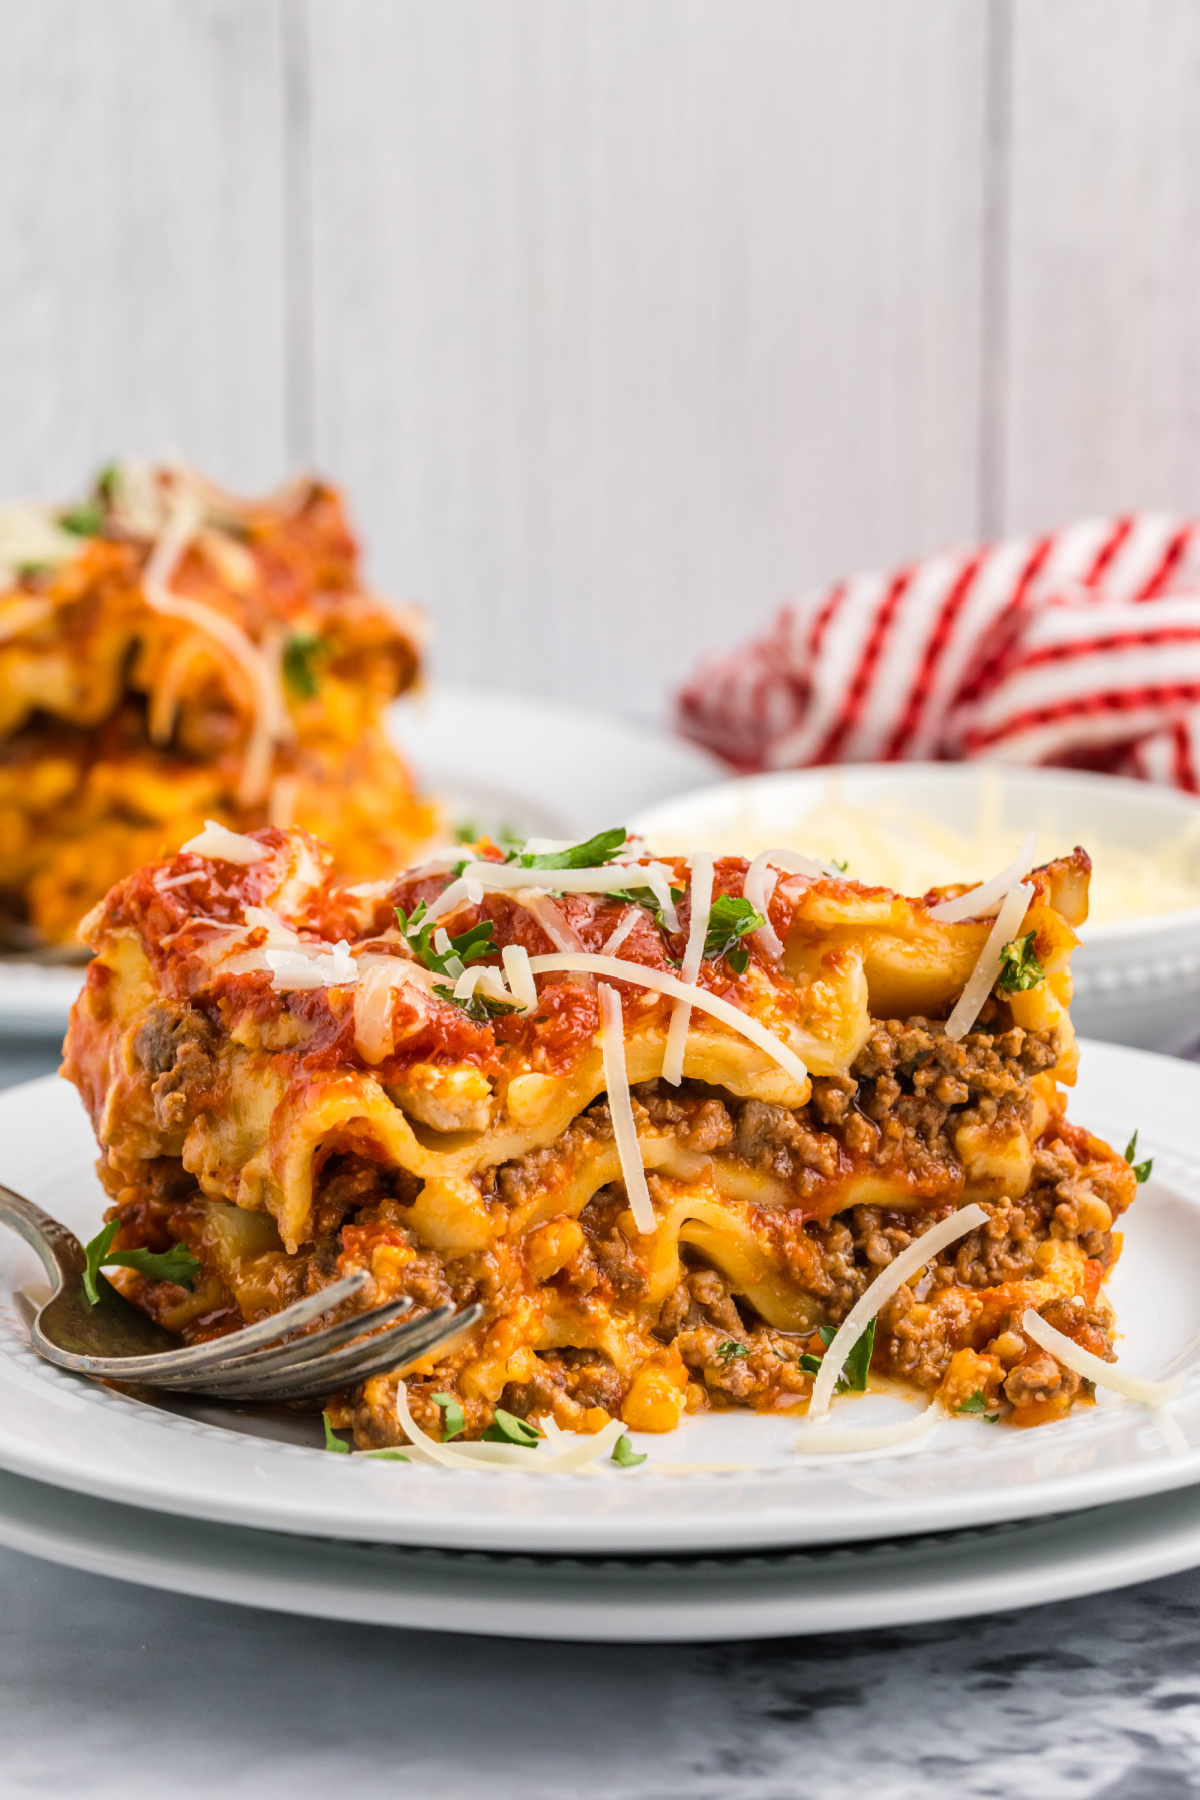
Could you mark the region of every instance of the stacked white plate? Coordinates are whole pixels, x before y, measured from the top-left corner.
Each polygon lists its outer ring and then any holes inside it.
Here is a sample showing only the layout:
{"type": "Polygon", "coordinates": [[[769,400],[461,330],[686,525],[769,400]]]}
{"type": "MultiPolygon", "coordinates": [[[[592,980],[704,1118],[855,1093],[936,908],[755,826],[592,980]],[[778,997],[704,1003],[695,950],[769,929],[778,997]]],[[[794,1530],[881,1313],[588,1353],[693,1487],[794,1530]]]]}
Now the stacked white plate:
{"type": "MultiPolygon", "coordinates": [[[[1127,1220],[1125,1249],[1109,1287],[1121,1323],[1120,1362],[1141,1374],[1188,1373],[1170,1442],[1148,1411],[1108,1395],[1057,1424],[1026,1433],[958,1418],[901,1452],[810,1459],[797,1454],[795,1420],[728,1413],[692,1419],[668,1439],[633,1437],[646,1462],[567,1476],[441,1470],[325,1453],[319,1424],[195,1404],[166,1409],[63,1374],[31,1353],[27,1325],[45,1280],[35,1256],[14,1236],[0,1232],[0,1542],[77,1567],[184,1592],[316,1615],[436,1629],[552,1638],[686,1640],[790,1634],[942,1618],[1063,1598],[1150,1578],[1200,1562],[1200,1068],[1133,1050],[1088,1044],[1072,1116],[1121,1146],[1139,1128],[1139,1155],[1154,1155],[1154,1174],[1127,1220]]],[[[550,706],[445,693],[406,728],[421,773],[484,827],[583,835],[712,775],[708,759],[647,729],[550,706]],[[488,789],[476,774],[502,744],[505,774],[488,789]]],[[[52,1077],[0,1094],[0,1177],[88,1238],[96,1232],[105,1201],[93,1171],[94,1139],[74,1090],[52,1077]]],[[[844,1402],[864,1424],[904,1405],[884,1395],[844,1402]]]]}
{"type": "MultiPolygon", "coordinates": [[[[796,1453],[794,1420],[725,1413],[689,1420],[671,1439],[632,1436],[645,1464],[566,1476],[441,1470],[325,1453],[311,1424],[196,1404],[169,1410],[66,1375],[35,1357],[26,1326],[44,1280],[34,1255],[13,1235],[0,1238],[0,1509],[0,1542],[75,1566],[186,1592],[326,1616],[447,1630],[578,1639],[700,1639],[801,1633],[953,1616],[1061,1598],[1149,1578],[1200,1563],[1200,1176],[1200,1069],[1120,1047],[1086,1044],[1074,1117],[1122,1143],[1135,1127],[1156,1168],[1126,1222],[1125,1249],[1109,1286],[1122,1328],[1120,1362],[1140,1374],[1188,1373],[1173,1413],[1188,1448],[1173,1444],[1145,1408],[1106,1396],[1058,1424],[1024,1432],[956,1418],[904,1452],[806,1459],[796,1453]]],[[[4,1178],[86,1237],[94,1234],[102,1206],[90,1129],[74,1091],[52,1077],[0,1094],[4,1178]]],[[[865,1421],[903,1403],[872,1395],[844,1403],[865,1421]]]]}

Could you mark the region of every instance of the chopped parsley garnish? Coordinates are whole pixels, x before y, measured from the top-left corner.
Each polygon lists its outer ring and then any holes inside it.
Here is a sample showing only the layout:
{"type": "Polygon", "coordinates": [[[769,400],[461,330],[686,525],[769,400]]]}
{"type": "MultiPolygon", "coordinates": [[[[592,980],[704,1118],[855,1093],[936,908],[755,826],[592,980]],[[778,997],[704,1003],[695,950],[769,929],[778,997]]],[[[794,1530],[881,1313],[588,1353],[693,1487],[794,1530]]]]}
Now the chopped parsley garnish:
{"type": "MultiPolygon", "coordinates": [[[[470,819],[466,819],[457,824],[454,829],[455,839],[457,843],[465,845],[474,844],[481,835],[477,821],[470,819]]],[[[466,864],[464,861],[461,867],[465,868],[466,864]]]]}
{"type": "Polygon", "coordinates": [[[122,1223],[114,1218],[85,1248],[86,1265],[82,1280],[86,1297],[92,1306],[98,1304],[100,1298],[95,1278],[102,1265],[128,1267],[151,1279],[169,1281],[190,1291],[201,1266],[184,1245],[178,1243],[165,1253],[155,1253],[142,1248],[114,1251],[111,1247],[122,1223]]]}
{"type": "Polygon", "coordinates": [[[438,1393],[431,1396],[432,1400],[443,1412],[441,1441],[446,1442],[460,1435],[465,1428],[466,1422],[464,1410],[455,1396],[444,1393],[438,1393]]]}
{"type": "Polygon", "coordinates": [[[103,467],[98,473],[95,484],[95,491],[103,502],[110,505],[115,498],[120,473],[119,464],[114,461],[103,467]]]}
{"type": "Polygon", "coordinates": [[[1146,1182],[1150,1177],[1153,1166],[1153,1158],[1148,1158],[1139,1163],[1134,1162],[1139,1131],[1135,1131],[1124,1153],[1124,1159],[1133,1169],[1136,1181],[1140,1185],[1146,1182]]]}
{"type": "Polygon", "coordinates": [[[844,874],[848,871],[848,859],[844,860],[840,860],[836,858],[830,858],[830,866],[837,869],[844,874]]]}
{"type": "MultiPolygon", "coordinates": [[[[862,1392],[866,1389],[877,1321],[873,1318],[856,1341],[846,1358],[834,1391],[839,1394],[852,1391],[862,1392]]],[[[806,1372],[814,1374],[820,1370],[821,1360],[806,1352],[799,1360],[799,1367],[806,1372]]],[[[818,1332],[825,1349],[829,1348],[837,1334],[837,1328],[822,1325],[818,1332]]]]}
{"type": "Polygon", "coordinates": [[[439,947],[435,942],[440,929],[434,921],[425,922],[426,904],[421,899],[410,917],[397,905],[396,912],[402,933],[420,962],[432,972],[448,976],[456,981],[464,973],[467,963],[479,960],[496,951],[491,920],[481,920],[464,932],[452,938],[445,934],[445,944],[439,947]]]}
{"type": "Polygon", "coordinates": [[[484,1441],[506,1443],[525,1448],[534,1448],[541,1440],[541,1433],[527,1422],[502,1408],[495,1407],[493,1423],[481,1434],[484,1441]]]}
{"type": "Polygon", "coordinates": [[[467,997],[458,997],[452,988],[435,983],[433,991],[436,996],[459,1007],[474,1023],[485,1024],[494,1018],[517,1012],[519,1008],[516,1003],[497,1000],[477,991],[467,997]]]}
{"type": "Polygon", "coordinates": [[[89,501],[71,509],[60,515],[58,523],[63,530],[82,537],[94,537],[101,534],[105,521],[105,515],[100,503],[93,501],[89,501]]]}
{"type": "Polygon", "coordinates": [[[344,1440],[336,1436],[333,1432],[327,1412],[323,1412],[322,1416],[325,1435],[324,1449],[329,1452],[344,1453],[350,1453],[350,1445],[344,1440]]]}
{"type": "MultiPolygon", "coordinates": [[[[481,960],[496,951],[491,920],[481,920],[464,932],[452,938],[434,922],[425,920],[426,904],[421,899],[410,917],[397,905],[396,912],[403,935],[418,959],[427,969],[457,982],[469,962],[481,960]]],[[[518,1011],[516,1003],[495,999],[478,992],[461,998],[456,996],[452,986],[438,984],[432,990],[439,998],[460,1008],[476,1023],[485,1024],[491,1019],[518,1011]]]]}
{"type": "Polygon", "coordinates": [[[1001,951],[1001,968],[995,985],[998,991],[1005,993],[1015,993],[1033,988],[1045,978],[1045,972],[1033,948],[1036,936],[1034,931],[1005,944],[1001,951]]]}
{"type": "Polygon", "coordinates": [[[713,961],[725,956],[736,973],[744,975],[748,962],[748,951],[740,942],[746,935],[764,926],[767,922],[763,914],[755,909],[746,897],[722,894],[712,902],[703,954],[705,960],[713,961]]]}
{"type": "Polygon", "coordinates": [[[958,1413],[980,1415],[985,1423],[993,1424],[999,1422],[999,1413],[989,1413],[987,1400],[983,1390],[977,1389],[955,1409],[958,1413]]]}
{"type": "Polygon", "coordinates": [[[747,1347],[732,1339],[727,1339],[718,1346],[716,1354],[721,1362],[727,1364],[735,1358],[745,1358],[750,1354],[747,1347]]]}
{"type": "Polygon", "coordinates": [[[638,1454],[633,1451],[628,1435],[622,1435],[617,1439],[612,1452],[611,1460],[620,1466],[627,1468],[637,1466],[647,1461],[647,1453],[638,1454]]]}
{"type": "Polygon", "coordinates": [[[586,841],[556,852],[532,853],[517,848],[511,851],[508,860],[515,861],[520,867],[550,870],[561,869],[585,869],[599,867],[610,861],[627,840],[628,834],[624,828],[611,828],[586,841]]]}
{"type": "Polygon", "coordinates": [[[295,632],[288,638],[282,653],[282,671],[285,682],[298,698],[308,700],[315,698],[319,688],[315,666],[316,662],[328,653],[328,647],[323,639],[315,633],[295,632]]]}

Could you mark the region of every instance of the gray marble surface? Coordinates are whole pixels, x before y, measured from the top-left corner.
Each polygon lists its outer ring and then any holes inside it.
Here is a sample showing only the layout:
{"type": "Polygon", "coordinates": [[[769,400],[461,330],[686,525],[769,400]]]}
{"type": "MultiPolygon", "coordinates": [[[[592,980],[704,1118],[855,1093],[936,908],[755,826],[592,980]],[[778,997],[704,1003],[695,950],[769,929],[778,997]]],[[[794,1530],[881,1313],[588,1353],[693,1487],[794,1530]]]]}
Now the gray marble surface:
{"type": "MultiPolygon", "coordinates": [[[[1200,1793],[1200,1572],[1086,1600],[944,1625],[808,1639],[689,1648],[565,1646],[445,1636],[299,1619],[153,1592],[0,1550],[0,1794],[119,1800],[329,1796],[488,1796],[499,1800],[953,1800],[1179,1800],[1200,1793]]],[[[48,1071],[56,1060],[46,1045],[0,1045],[0,1085],[48,1071]]]]}

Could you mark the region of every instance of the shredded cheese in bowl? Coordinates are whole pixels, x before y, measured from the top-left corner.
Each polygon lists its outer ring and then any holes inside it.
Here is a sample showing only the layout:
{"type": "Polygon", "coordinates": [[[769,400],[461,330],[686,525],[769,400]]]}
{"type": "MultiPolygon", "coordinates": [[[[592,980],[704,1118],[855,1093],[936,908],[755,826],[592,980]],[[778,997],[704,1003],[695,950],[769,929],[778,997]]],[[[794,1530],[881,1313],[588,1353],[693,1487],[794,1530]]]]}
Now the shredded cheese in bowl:
{"type": "MultiPolygon", "coordinates": [[[[921,803],[923,769],[912,769],[911,798],[904,793],[910,771],[901,765],[868,773],[895,777],[896,795],[883,800],[862,798],[858,783],[833,770],[798,778],[790,797],[785,778],[772,777],[774,802],[764,806],[762,788],[747,782],[744,806],[720,809],[719,841],[724,852],[753,858],[776,844],[797,848],[827,863],[845,864],[850,878],[917,896],[931,888],[978,882],[982,874],[1016,857],[1030,829],[1036,834],[1036,862],[1043,863],[1082,843],[1093,861],[1088,925],[1107,925],[1200,907],[1200,806],[1179,797],[1182,817],[1155,842],[1140,844],[1122,838],[1119,820],[1125,809],[1114,806],[1112,821],[1098,830],[1080,818],[1057,771],[1020,772],[1044,776],[1046,793],[1030,802],[1020,823],[1004,800],[1005,773],[993,768],[973,768],[974,806],[940,809],[933,794],[921,803]]],[[[705,829],[697,811],[698,795],[679,803],[678,820],[672,820],[670,803],[638,822],[660,854],[686,851],[719,835],[705,829]]]]}

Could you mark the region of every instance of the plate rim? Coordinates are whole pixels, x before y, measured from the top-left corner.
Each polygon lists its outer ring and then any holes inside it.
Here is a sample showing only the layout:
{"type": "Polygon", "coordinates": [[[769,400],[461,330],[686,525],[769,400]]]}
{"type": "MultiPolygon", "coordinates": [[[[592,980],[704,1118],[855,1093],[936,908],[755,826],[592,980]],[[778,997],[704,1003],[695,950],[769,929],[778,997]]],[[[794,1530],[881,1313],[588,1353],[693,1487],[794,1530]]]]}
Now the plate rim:
{"type": "Polygon", "coordinates": [[[273,1611],[388,1627],[548,1641],[689,1643],[809,1635],[927,1623],[1065,1601],[1182,1572],[1200,1563],[1200,1486],[1069,1515],[1012,1522],[989,1532],[972,1528],[790,1556],[746,1555],[725,1563],[697,1555],[670,1592],[653,1563],[636,1569],[604,1558],[583,1583],[579,1558],[496,1557],[409,1550],[193,1520],[88,1497],[0,1472],[0,1545],[64,1566],[162,1591],[273,1611]]]}

